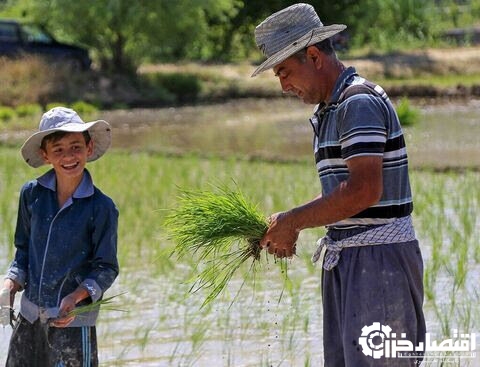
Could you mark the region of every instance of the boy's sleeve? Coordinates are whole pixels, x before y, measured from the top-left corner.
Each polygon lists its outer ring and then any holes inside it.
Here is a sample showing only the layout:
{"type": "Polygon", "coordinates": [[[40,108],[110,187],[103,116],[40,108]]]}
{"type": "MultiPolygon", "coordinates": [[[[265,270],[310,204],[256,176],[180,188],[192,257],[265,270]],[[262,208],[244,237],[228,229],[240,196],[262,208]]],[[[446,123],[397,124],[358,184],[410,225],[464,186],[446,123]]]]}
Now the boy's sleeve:
{"type": "Polygon", "coordinates": [[[112,285],[118,274],[119,268],[117,257],[117,240],[118,218],[118,211],[113,202],[111,200],[108,205],[98,206],[95,213],[94,224],[94,230],[92,236],[94,251],[91,267],[91,271],[86,277],[81,285],[87,290],[94,302],[100,299],[105,291],[112,285]]]}
{"type": "Polygon", "coordinates": [[[28,198],[27,199],[29,187],[26,185],[22,187],[20,194],[19,205],[17,216],[17,221],[14,241],[16,249],[15,256],[7,272],[5,277],[13,280],[20,285],[21,289],[24,289],[27,279],[27,274],[29,254],[30,229],[31,217],[31,213],[29,209],[28,198]]]}

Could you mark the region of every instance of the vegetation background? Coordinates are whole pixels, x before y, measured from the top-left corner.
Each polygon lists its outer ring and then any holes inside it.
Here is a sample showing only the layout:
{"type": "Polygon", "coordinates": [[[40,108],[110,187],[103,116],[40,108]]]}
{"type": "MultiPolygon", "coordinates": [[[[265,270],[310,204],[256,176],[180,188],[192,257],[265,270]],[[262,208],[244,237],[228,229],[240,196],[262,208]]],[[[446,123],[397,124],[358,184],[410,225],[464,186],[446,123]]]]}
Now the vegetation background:
{"type": "MultiPolygon", "coordinates": [[[[25,64],[2,62],[0,73],[3,90],[0,94],[0,105],[15,106],[26,103],[38,103],[45,107],[48,102],[72,102],[83,100],[105,108],[124,106],[159,106],[204,102],[247,96],[277,96],[278,88],[267,88],[259,82],[247,82],[251,67],[237,79],[232,78],[232,65],[259,63],[263,58],[254,44],[253,32],[256,25],[271,13],[296,2],[291,0],[267,0],[263,1],[243,0],[140,0],[136,1],[120,0],[0,0],[0,16],[41,24],[58,39],[87,47],[94,61],[94,70],[84,73],[74,73],[47,65],[38,60],[27,60],[25,64]],[[190,62],[205,67],[195,69],[186,67],[190,62]],[[177,68],[159,68],[158,65],[172,65],[177,68]],[[228,73],[223,69],[226,64],[230,66],[228,73]]],[[[473,68],[479,60],[469,58],[466,63],[455,64],[452,59],[445,70],[437,68],[438,60],[448,59],[449,51],[441,55],[429,55],[426,49],[471,46],[476,42],[474,31],[480,20],[480,0],[346,0],[328,1],[307,1],[316,8],[324,24],[341,23],[349,25],[343,37],[349,43],[338,48],[341,57],[374,60],[383,57],[381,66],[374,70],[377,78],[398,79],[403,86],[413,79],[415,87],[392,90],[391,95],[430,95],[439,93],[434,86],[445,81],[426,81],[427,86],[419,87],[418,76],[474,74],[463,80],[446,82],[449,86],[466,85],[467,93],[480,94],[480,87],[471,88],[480,84],[480,70],[473,68]],[[459,40],[448,37],[445,31],[459,27],[465,29],[465,36],[459,40]]]]}
{"type": "MultiPolygon", "coordinates": [[[[82,1],[62,0],[2,0],[2,14],[22,18],[42,24],[55,35],[65,40],[81,44],[89,48],[101,69],[119,72],[135,71],[140,64],[185,60],[193,60],[205,62],[228,62],[248,59],[259,60],[260,56],[255,47],[253,36],[254,27],[269,14],[299,1],[281,0],[252,1],[246,0],[141,0],[137,1],[117,0],[86,0],[82,1]]],[[[379,51],[389,51],[439,45],[444,39],[444,31],[451,28],[473,26],[480,18],[480,0],[338,0],[334,2],[317,0],[308,2],[316,8],[324,24],[339,23],[347,24],[351,47],[379,51]]]]}

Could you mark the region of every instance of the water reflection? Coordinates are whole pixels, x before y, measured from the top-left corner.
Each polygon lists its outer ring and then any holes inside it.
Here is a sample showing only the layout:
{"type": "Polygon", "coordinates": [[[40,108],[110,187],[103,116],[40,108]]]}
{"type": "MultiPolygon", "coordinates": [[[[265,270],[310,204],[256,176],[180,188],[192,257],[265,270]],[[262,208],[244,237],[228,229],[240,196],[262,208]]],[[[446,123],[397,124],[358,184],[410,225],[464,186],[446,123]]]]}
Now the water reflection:
{"type": "MultiPolygon", "coordinates": [[[[115,125],[113,146],[117,148],[177,154],[192,152],[202,154],[215,154],[290,160],[295,159],[311,159],[311,148],[312,132],[308,120],[313,109],[312,105],[306,105],[294,98],[283,98],[279,99],[249,99],[234,101],[219,105],[191,107],[104,112],[101,117],[115,125]]],[[[480,167],[479,143],[477,138],[480,134],[480,101],[472,100],[452,103],[417,104],[421,111],[421,121],[416,126],[404,128],[407,141],[411,166],[416,167],[480,167]]]]}
{"type": "Polygon", "coordinates": [[[114,147],[146,150],[156,152],[179,153],[191,152],[207,154],[236,155],[253,157],[257,156],[273,159],[294,159],[311,155],[311,130],[308,120],[312,107],[302,105],[299,101],[285,98],[277,100],[243,100],[219,105],[149,110],[137,110],[135,114],[116,111],[105,114],[104,118],[115,126],[114,147]]]}

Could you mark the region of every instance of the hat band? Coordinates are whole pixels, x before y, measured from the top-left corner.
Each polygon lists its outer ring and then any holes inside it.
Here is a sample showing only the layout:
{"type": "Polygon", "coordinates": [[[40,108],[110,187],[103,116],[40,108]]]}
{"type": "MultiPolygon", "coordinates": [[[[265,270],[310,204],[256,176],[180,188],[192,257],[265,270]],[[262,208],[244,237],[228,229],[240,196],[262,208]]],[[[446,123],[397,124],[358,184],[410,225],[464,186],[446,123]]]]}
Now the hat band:
{"type": "Polygon", "coordinates": [[[259,48],[264,55],[264,56],[268,58],[282,50],[289,47],[295,47],[306,38],[307,38],[307,42],[306,42],[304,47],[307,47],[309,42],[310,42],[313,37],[315,30],[316,29],[312,29],[312,30],[306,33],[305,33],[299,37],[295,37],[295,39],[293,40],[289,40],[285,43],[286,42],[283,42],[275,47],[275,49],[267,50],[265,44],[260,45],[259,48]]]}

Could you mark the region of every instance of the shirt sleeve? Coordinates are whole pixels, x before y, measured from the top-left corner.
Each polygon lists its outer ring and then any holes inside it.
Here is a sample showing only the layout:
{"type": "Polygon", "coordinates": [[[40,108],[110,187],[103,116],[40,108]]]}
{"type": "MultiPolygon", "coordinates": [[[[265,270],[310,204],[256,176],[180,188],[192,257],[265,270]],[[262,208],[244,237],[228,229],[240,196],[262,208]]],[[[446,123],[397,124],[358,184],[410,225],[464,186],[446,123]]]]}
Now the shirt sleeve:
{"type": "Polygon", "coordinates": [[[27,184],[21,188],[18,210],[16,227],[14,241],[16,250],[14,258],[9,268],[8,269],[5,277],[13,280],[21,286],[21,289],[25,288],[25,285],[27,281],[27,274],[29,255],[30,229],[31,225],[31,213],[28,202],[28,193],[31,185],[27,184]]]}
{"type": "Polygon", "coordinates": [[[387,132],[386,123],[388,121],[388,111],[386,107],[379,97],[366,94],[359,94],[351,97],[344,101],[340,107],[338,118],[339,139],[341,146],[341,156],[345,160],[360,156],[382,156],[384,152],[387,138],[387,132]]]}
{"type": "Polygon", "coordinates": [[[83,281],[81,285],[89,292],[90,296],[94,302],[100,299],[105,291],[112,285],[118,274],[119,268],[117,257],[117,239],[118,217],[118,211],[114,204],[111,200],[104,200],[102,204],[96,206],[94,224],[94,228],[92,236],[94,251],[90,272],[83,281]]]}

